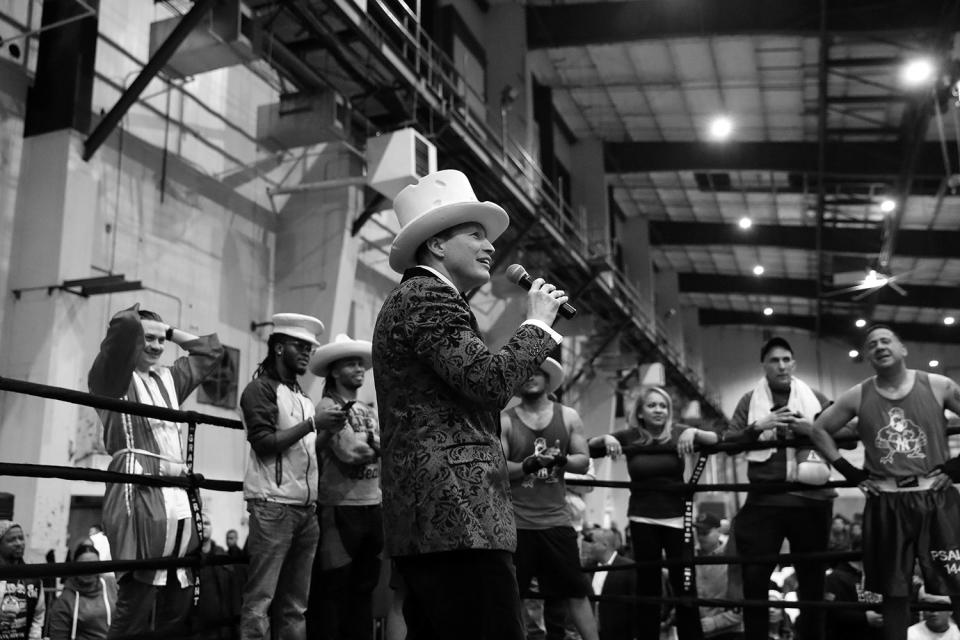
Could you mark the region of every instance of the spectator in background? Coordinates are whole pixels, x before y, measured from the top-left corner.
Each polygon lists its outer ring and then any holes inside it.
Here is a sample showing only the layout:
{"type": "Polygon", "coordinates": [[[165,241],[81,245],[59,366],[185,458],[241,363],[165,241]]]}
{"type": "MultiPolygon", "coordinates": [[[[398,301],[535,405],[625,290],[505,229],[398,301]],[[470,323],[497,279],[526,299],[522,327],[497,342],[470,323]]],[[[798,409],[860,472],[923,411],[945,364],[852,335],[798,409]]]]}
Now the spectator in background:
{"type": "MultiPolygon", "coordinates": [[[[234,565],[214,565],[204,564],[199,571],[201,586],[199,601],[192,612],[193,631],[197,640],[230,640],[237,637],[237,623],[234,619],[240,614],[241,593],[243,584],[238,578],[234,565]]],[[[202,522],[203,528],[201,543],[201,553],[204,559],[227,556],[227,552],[213,541],[211,520],[207,514],[203,514],[202,522]]]]}
{"type": "MultiPolygon", "coordinates": [[[[700,619],[704,637],[713,640],[738,640],[743,637],[742,616],[739,610],[713,606],[700,606],[700,619]]],[[[700,512],[697,517],[694,524],[697,540],[698,556],[715,556],[726,555],[725,543],[721,543],[721,520],[710,512],[700,512]]],[[[698,597],[705,599],[725,599],[729,598],[728,568],[726,564],[706,564],[697,566],[696,579],[698,597]]]]}
{"type": "MultiPolygon", "coordinates": [[[[922,620],[914,624],[907,629],[907,640],[960,640],[960,630],[955,622],[951,619],[949,610],[924,610],[921,616],[922,620]]],[[[920,603],[935,604],[952,604],[949,596],[939,596],[928,594],[922,587],[918,599],[920,603]]]]}
{"type": "MultiPolygon", "coordinates": [[[[619,533],[610,529],[594,529],[583,532],[581,553],[584,567],[589,569],[632,566],[634,562],[621,556],[618,551],[620,540],[619,533]]],[[[637,616],[634,604],[626,602],[606,601],[600,600],[595,607],[600,640],[631,640],[636,637],[637,616]]],[[[636,595],[636,572],[632,570],[601,570],[592,573],[592,588],[594,596],[632,597],[636,595]]]]}
{"type": "MultiPolygon", "coordinates": [[[[872,610],[830,608],[826,612],[826,640],[881,640],[883,636],[883,617],[879,612],[872,610]]],[[[863,561],[859,559],[839,562],[827,576],[825,582],[825,597],[827,601],[841,602],[880,603],[882,599],[880,595],[864,590],[863,585],[863,561]]],[[[861,540],[854,540],[851,545],[851,551],[862,552],[861,540]]]]}
{"type": "Polygon", "coordinates": [[[109,541],[106,535],[104,534],[101,525],[92,525],[89,529],[88,536],[91,544],[95,547],[101,561],[108,561],[112,560],[109,541]]]}
{"type": "Polygon", "coordinates": [[[227,531],[225,540],[226,544],[226,552],[229,557],[238,559],[246,557],[245,553],[242,548],[238,546],[238,533],[234,528],[227,531]]]}
{"type": "Polygon", "coordinates": [[[850,547],[850,533],[849,524],[846,518],[840,514],[835,514],[832,521],[828,546],[828,551],[847,551],[850,547]]]}
{"type": "MultiPolygon", "coordinates": [[[[41,640],[46,612],[41,578],[16,578],[0,581],[0,637],[4,640],[41,640]]],[[[20,524],[7,520],[0,520],[0,567],[7,565],[22,565],[25,548],[24,532],[20,524]]]]}
{"type": "MultiPolygon", "coordinates": [[[[49,611],[47,634],[50,640],[105,640],[116,608],[117,588],[115,581],[100,574],[93,573],[68,577],[65,581],[60,597],[54,602],[49,611]]],[[[102,560],[94,545],[85,541],[77,547],[73,555],[73,562],[94,562],[102,560]]]]}

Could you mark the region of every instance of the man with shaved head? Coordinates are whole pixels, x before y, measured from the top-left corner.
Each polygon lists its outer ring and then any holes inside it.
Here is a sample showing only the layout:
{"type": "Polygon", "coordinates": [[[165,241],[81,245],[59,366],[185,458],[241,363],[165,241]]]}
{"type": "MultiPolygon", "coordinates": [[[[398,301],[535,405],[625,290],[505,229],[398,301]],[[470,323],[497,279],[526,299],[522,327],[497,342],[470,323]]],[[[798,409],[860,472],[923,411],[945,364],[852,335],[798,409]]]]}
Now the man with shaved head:
{"type": "Polygon", "coordinates": [[[876,374],[851,388],[821,414],[810,430],[794,427],[800,433],[807,431],[819,449],[840,473],[866,494],[863,543],[864,587],[883,596],[884,637],[889,640],[907,638],[912,575],[915,561],[919,564],[928,592],[951,597],[955,615],[960,612],[960,497],[952,483],[959,477],[956,459],[950,460],[944,408],[960,414],[960,385],[943,376],[907,368],[907,349],[893,328],[876,324],[866,331],[863,353],[876,374]],[[865,469],[856,468],[841,456],[831,436],[854,418],[858,418],[857,433],[864,446],[865,469]]]}

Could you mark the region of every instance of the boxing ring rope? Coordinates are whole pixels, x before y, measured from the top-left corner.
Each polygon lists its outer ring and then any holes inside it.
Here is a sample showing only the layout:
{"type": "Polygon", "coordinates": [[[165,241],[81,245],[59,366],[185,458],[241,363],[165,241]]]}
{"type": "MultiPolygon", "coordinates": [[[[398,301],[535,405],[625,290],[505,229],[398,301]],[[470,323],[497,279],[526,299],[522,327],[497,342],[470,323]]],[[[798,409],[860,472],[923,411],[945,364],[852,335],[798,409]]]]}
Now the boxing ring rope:
{"type": "MultiPolygon", "coordinates": [[[[187,466],[190,472],[180,477],[165,477],[62,466],[0,462],[0,476],[38,477],[101,482],[140,484],[148,486],[174,486],[187,489],[193,503],[200,488],[226,492],[242,491],[242,482],[208,479],[192,472],[196,425],[205,424],[238,430],[244,429],[241,421],[192,411],[176,410],[95,395],[89,393],[0,376],[0,390],[134,415],[188,424],[187,466]]],[[[226,556],[209,558],[197,554],[182,558],[169,557],[149,559],[7,565],[0,567],[0,580],[11,578],[44,578],[141,569],[197,568],[247,563],[246,559],[226,556]]],[[[720,491],[772,493],[820,488],[853,487],[857,485],[845,480],[816,485],[794,482],[698,484],[699,474],[695,474],[689,483],[678,483],[651,488],[639,482],[568,479],[567,485],[677,493],[690,497],[695,493],[720,491]]],[[[876,608],[877,604],[827,601],[744,600],[710,599],[685,595],[656,597],[640,596],[591,596],[591,600],[629,603],[667,603],[734,608],[748,606],[802,609],[806,608],[863,610],[876,608]]],[[[799,554],[783,554],[745,559],[738,556],[706,556],[638,562],[620,567],[602,567],[583,570],[588,573],[612,570],[632,570],[645,566],[686,566],[724,564],[790,564],[806,561],[856,560],[861,554],[853,552],[818,552],[799,554]]],[[[713,453],[734,454],[756,449],[813,447],[808,438],[742,442],[728,441],[710,445],[697,445],[694,450],[701,455],[696,465],[701,471],[708,456],[713,453]]],[[[623,446],[623,453],[676,454],[676,449],[664,445],[638,446],[623,446]]],[[[931,603],[916,603],[911,608],[929,610],[948,610],[950,605],[931,603]]],[[[689,506],[685,511],[685,534],[693,545],[689,506]]],[[[199,502],[194,520],[201,535],[199,502]]],[[[857,442],[855,437],[837,439],[838,444],[857,442]]],[[[948,427],[947,435],[960,434],[960,427],[948,427]]]]}

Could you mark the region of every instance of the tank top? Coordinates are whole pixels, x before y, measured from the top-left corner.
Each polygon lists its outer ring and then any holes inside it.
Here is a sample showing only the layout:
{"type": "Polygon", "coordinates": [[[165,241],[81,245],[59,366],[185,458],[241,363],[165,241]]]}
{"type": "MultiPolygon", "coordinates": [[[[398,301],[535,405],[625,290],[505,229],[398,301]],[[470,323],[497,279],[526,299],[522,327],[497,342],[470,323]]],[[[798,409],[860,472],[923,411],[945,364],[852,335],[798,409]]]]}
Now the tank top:
{"type": "MultiPolygon", "coordinates": [[[[527,475],[518,480],[511,480],[511,490],[516,518],[516,529],[533,530],[572,525],[565,498],[566,489],[562,470],[541,471],[531,476],[527,475]]],[[[569,433],[563,420],[561,403],[554,403],[552,417],[546,428],[539,430],[531,429],[518,415],[515,407],[507,411],[512,427],[508,433],[509,461],[520,462],[534,453],[536,440],[542,437],[548,448],[554,446],[558,440],[560,452],[568,453],[569,433]]]]}
{"type": "Polygon", "coordinates": [[[947,422],[942,405],[936,398],[930,384],[929,376],[926,372],[916,371],[913,388],[900,400],[890,400],[880,395],[875,386],[875,376],[861,383],[861,397],[857,430],[865,448],[865,469],[872,474],[884,477],[900,477],[925,474],[948,459],[948,447],[946,435],[947,422]]]}

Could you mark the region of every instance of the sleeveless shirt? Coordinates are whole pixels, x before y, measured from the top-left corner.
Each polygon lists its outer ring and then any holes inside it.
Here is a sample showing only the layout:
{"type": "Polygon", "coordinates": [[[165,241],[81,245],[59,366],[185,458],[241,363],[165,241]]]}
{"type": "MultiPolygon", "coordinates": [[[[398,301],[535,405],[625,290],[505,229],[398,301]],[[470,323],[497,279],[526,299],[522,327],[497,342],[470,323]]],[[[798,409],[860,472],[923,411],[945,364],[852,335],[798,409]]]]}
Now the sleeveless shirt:
{"type": "MultiPolygon", "coordinates": [[[[565,496],[566,491],[562,470],[555,469],[533,474],[527,475],[520,479],[511,481],[511,491],[516,519],[516,529],[539,530],[555,527],[572,526],[570,515],[567,510],[565,496]]],[[[509,461],[520,462],[534,453],[535,441],[543,437],[548,448],[552,447],[559,441],[560,452],[568,453],[569,441],[569,432],[563,420],[561,403],[554,403],[553,416],[544,430],[533,430],[519,417],[515,407],[507,411],[512,427],[508,433],[509,461]]]]}
{"type": "Polygon", "coordinates": [[[912,389],[900,400],[890,400],[880,395],[875,386],[875,376],[861,382],[861,397],[857,430],[865,448],[865,469],[873,475],[885,477],[900,477],[925,474],[949,458],[946,431],[947,421],[941,403],[935,398],[927,372],[917,371],[912,389]]]}

